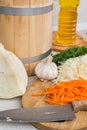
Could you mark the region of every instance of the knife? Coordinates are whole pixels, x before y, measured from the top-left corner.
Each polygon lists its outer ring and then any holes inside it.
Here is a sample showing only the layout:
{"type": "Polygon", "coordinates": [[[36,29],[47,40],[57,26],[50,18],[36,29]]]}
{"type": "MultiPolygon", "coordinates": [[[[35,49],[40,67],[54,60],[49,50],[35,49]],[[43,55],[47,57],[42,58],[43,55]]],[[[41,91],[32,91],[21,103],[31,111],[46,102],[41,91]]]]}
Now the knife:
{"type": "Polygon", "coordinates": [[[26,123],[30,122],[28,123],[35,122],[41,122],[56,121],[72,120],[76,117],[75,116],[72,105],[71,104],[68,104],[64,105],[54,105],[40,106],[25,108],[14,109],[2,111],[0,111],[0,121],[13,122],[26,123]]]}

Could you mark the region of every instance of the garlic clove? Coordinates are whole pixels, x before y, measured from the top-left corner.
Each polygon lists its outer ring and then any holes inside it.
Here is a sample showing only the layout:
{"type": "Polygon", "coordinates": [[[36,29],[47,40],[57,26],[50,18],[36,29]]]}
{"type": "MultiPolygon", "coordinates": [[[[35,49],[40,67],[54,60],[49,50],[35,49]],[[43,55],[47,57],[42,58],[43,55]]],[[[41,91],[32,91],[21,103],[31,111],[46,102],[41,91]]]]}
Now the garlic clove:
{"type": "Polygon", "coordinates": [[[41,79],[41,81],[43,81],[52,80],[56,78],[58,74],[58,70],[56,64],[52,62],[46,61],[44,62],[42,62],[38,64],[37,65],[35,69],[35,73],[37,77],[41,79]]]}

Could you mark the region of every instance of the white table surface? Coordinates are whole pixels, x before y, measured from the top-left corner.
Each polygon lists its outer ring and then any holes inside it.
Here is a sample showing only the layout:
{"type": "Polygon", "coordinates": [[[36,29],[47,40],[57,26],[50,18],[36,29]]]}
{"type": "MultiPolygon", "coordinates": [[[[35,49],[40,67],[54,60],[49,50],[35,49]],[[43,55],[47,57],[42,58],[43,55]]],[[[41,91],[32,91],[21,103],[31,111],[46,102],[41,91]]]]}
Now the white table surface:
{"type": "MultiPolygon", "coordinates": [[[[26,124],[22,123],[24,124],[15,123],[11,123],[1,122],[0,120],[0,130],[38,130],[29,123],[24,123],[26,124]]],[[[13,99],[7,100],[1,100],[0,98],[0,111],[8,109],[21,108],[21,97],[18,97],[13,99]]],[[[29,85],[36,79],[35,75],[34,77],[29,77],[29,85]]]]}

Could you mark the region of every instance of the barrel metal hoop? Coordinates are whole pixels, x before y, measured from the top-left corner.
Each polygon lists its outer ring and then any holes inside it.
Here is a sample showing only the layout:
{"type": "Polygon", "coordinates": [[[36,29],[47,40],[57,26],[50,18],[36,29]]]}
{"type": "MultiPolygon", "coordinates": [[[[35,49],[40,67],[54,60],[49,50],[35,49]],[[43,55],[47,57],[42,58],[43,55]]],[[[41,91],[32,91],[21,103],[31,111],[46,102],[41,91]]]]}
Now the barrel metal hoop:
{"type": "Polygon", "coordinates": [[[39,7],[33,7],[27,8],[29,7],[23,8],[22,6],[22,8],[8,7],[4,6],[0,6],[0,14],[11,15],[22,16],[26,16],[30,15],[28,16],[34,15],[38,15],[47,13],[53,10],[53,4],[50,4],[50,5],[39,7]]]}
{"type": "Polygon", "coordinates": [[[39,61],[45,58],[50,55],[52,50],[50,48],[48,51],[40,55],[32,57],[26,58],[22,58],[21,60],[23,63],[24,64],[32,63],[38,61],[39,61]]]}

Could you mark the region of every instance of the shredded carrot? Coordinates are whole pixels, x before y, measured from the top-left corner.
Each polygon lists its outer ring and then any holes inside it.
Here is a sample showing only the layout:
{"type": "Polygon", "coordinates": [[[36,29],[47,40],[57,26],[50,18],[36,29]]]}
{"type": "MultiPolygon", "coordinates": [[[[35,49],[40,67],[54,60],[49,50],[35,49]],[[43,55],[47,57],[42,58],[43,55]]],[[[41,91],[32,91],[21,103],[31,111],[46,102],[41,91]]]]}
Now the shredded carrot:
{"type": "Polygon", "coordinates": [[[63,104],[70,103],[74,101],[83,100],[87,100],[87,80],[85,80],[81,78],[77,80],[72,80],[65,82],[61,82],[57,84],[50,86],[46,88],[45,87],[45,91],[40,93],[32,94],[32,96],[42,96],[46,95],[46,97],[45,101],[49,103],[50,104],[61,104],[61,105],[63,104]]]}

